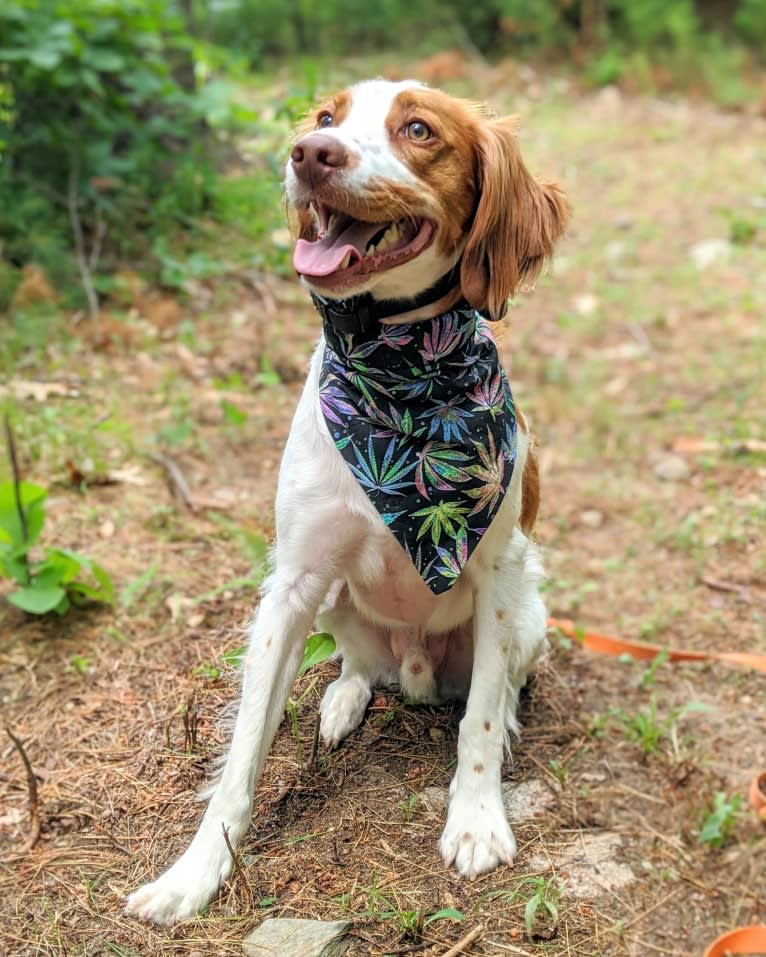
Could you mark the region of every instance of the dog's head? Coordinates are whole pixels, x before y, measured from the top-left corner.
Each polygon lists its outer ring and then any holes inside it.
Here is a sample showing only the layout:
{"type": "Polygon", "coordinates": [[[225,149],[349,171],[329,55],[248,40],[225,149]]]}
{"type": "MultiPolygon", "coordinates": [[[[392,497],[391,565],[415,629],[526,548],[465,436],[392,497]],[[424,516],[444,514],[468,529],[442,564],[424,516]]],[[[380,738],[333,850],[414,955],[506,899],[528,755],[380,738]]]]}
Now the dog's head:
{"type": "Polygon", "coordinates": [[[564,194],[556,184],[537,182],[525,168],[517,145],[513,118],[493,119],[476,106],[413,82],[396,83],[378,80],[357,84],[321,104],[299,129],[286,170],[287,201],[298,235],[293,264],[309,288],[326,298],[337,299],[369,292],[377,299],[412,297],[425,290],[460,261],[460,285],[467,302],[499,319],[509,299],[520,286],[533,282],[566,224],[568,208],[564,194]]]}

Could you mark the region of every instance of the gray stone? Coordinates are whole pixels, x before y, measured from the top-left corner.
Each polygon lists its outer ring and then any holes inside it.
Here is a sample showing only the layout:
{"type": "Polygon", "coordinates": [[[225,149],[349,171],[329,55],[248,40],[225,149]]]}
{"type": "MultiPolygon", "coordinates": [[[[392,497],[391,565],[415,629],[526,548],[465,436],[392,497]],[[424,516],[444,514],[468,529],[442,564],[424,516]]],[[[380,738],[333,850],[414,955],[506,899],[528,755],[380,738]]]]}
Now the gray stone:
{"type": "Polygon", "coordinates": [[[732,245],[728,239],[707,239],[690,246],[689,253],[697,269],[701,271],[714,264],[714,263],[726,261],[730,256],[732,249],[732,245]]]}
{"type": "Polygon", "coordinates": [[[580,517],[580,521],[583,526],[594,529],[601,527],[604,521],[604,513],[597,509],[586,509],[581,512],[580,517]]]}
{"type": "Polygon", "coordinates": [[[325,922],[321,921],[296,919],[268,918],[243,941],[243,950],[247,957],[340,957],[348,947],[347,933],[351,925],[350,921],[325,922]]]}
{"type": "Polygon", "coordinates": [[[559,850],[550,861],[545,861],[544,867],[554,867],[562,885],[564,895],[586,899],[593,899],[628,886],[636,880],[636,875],[627,864],[618,862],[615,858],[622,845],[621,837],[613,832],[591,833],[583,832],[576,842],[559,850]]]}
{"type": "MultiPolygon", "coordinates": [[[[531,779],[515,783],[503,783],[502,790],[504,807],[511,825],[518,824],[535,819],[555,804],[558,795],[541,779],[531,779]]],[[[431,786],[424,789],[420,796],[427,809],[435,814],[443,814],[447,807],[449,799],[447,789],[431,786]]]]}
{"type": "Polygon", "coordinates": [[[690,474],[690,469],[686,460],[679,456],[671,453],[660,456],[654,465],[654,473],[660,480],[672,482],[686,480],[690,474]]]}

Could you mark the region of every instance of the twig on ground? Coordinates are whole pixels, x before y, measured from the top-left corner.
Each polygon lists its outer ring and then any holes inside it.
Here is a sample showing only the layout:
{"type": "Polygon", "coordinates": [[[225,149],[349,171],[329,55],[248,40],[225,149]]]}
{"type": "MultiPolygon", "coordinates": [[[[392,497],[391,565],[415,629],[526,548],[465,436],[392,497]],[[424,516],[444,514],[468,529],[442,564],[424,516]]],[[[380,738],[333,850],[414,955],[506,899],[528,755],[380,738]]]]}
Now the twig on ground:
{"type": "Polygon", "coordinates": [[[483,924],[479,924],[465,935],[452,947],[441,956],[444,957],[458,957],[466,951],[466,948],[475,942],[482,936],[484,929],[483,924]]]}
{"type": "Polygon", "coordinates": [[[34,772],[21,740],[6,726],[5,730],[18,752],[24,765],[27,777],[28,797],[30,820],[30,831],[27,840],[20,853],[25,853],[33,848],[39,837],[41,828],[37,784],[34,772]]]}
{"type": "Polygon", "coordinates": [[[173,498],[190,511],[195,511],[195,506],[189,486],[178,464],[168,455],[164,453],[152,453],[150,457],[165,469],[167,484],[173,498]]]}
{"type": "Polygon", "coordinates": [[[199,710],[197,706],[196,695],[196,691],[192,691],[183,714],[183,722],[185,738],[184,744],[184,748],[187,753],[191,753],[196,749],[199,724],[199,710]]]}
{"type": "Polygon", "coordinates": [[[222,821],[222,830],[225,843],[230,855],[232,859],[234,869],[242,884],[247,896],[249,905],[252,905],[253,897],[250,885],[245,875],[238,858],[231,844],[228,833],[228,829],[222,821]]]}
{"type": "Polygon", "coordinates": [[[699,581],[711,590],[736,594],[739,599],[743,601],[749,601],[749,597],[746,588],[740,585],[711,578],[703,575],[699,581]]]}
{"type": "Polygon", "coordinates": [[[314,727],[312,746],[308,762],[308,769],[315,769],[319,743],[320,724],[321,718],[321,712],[317,711],[314,727]]]}

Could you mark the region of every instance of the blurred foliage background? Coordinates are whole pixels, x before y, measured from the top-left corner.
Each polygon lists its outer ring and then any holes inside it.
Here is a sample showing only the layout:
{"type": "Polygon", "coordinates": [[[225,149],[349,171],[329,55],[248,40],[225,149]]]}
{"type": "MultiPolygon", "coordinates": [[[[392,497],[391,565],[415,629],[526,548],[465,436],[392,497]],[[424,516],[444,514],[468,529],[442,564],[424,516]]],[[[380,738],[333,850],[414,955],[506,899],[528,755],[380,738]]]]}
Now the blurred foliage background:
{"type": "Polygon", "coordinates": [[[473,58],[542,61],[549,67],[572,74],[584,85],[620,84],[640,93],[678,88],[709,95],[728,108],[742,108],[762,97],[763,57],[766,50],[766,0],[439,0],[379,0],[374,5],[342,0],[116,0],[6,0],[0,7],[0,312],[11,310],[25,268],[35,267],[37,280],[51,284],[60,304],[96,313],[105,297],[119,295],[120,267],[126,264],[163,288],[182,289],[189,278],[205,278],[242,261],[286,270],[286,244],[259,242],[277,229],[281,216],[279,194],[285,129],[313,98],[325,63],[340,57],[378,56],[388,49],[423,56],[451,48],[473,58]],[[290,61],[290,81],[268,107],[251,90],[290,61]],[[243,141],[252,149],[246,165],[241,162],[243,141]]]}

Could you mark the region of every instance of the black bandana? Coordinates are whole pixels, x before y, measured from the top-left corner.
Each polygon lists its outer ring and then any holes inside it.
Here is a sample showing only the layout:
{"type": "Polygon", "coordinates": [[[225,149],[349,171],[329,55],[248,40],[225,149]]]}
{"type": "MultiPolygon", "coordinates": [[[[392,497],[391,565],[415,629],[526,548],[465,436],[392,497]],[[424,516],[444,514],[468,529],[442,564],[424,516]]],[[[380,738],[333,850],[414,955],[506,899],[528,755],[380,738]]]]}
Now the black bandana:
{"type": "Polygon", "coordinates": [[[453,585],[498,510],[511,479],[516,451],[516,419],[511,392],[486,320],[465,304],[432,319],[407,324],[377,325],[370,332],[339,333],[328,320],[324,324],[326,344],[320,380],[320,405],[331,436],[352,472],[433,593],[440,594],[453,585]]]}

